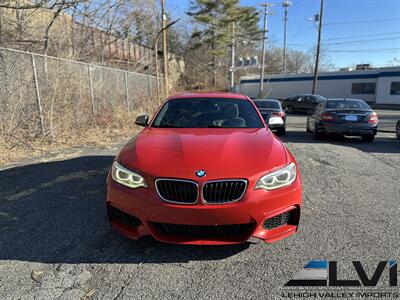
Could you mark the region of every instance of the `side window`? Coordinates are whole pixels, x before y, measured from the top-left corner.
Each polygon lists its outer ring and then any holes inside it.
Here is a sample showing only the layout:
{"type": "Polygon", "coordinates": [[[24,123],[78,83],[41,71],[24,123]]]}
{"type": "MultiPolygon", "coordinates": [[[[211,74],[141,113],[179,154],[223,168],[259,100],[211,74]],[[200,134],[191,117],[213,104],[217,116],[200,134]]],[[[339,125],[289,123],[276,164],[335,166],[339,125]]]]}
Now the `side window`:
{"type": "Polygon", "coordinates": [[[311,96],[307,96],[306,98],[306,102],[309,103],[318,103],[317,99],[316,98],[311,96]]]}
{"type": "Polygon", "coordinates": [[[392,95],[400,95],[400,81],[396,82],[391,82],[390,93],[392,95]]]}

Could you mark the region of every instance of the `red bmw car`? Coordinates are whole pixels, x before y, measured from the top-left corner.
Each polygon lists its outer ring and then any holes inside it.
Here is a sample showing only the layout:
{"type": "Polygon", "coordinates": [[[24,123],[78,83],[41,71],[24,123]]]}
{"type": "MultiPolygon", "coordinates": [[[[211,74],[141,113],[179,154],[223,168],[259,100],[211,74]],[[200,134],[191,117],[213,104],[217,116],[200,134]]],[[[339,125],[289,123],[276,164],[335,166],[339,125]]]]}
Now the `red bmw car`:
{"type": "Polygon", "coordinates": [[[151,121],[147,116],[137,117],[136,124],[145,128],[123,148],[114,161],[107,179],[107,208],[109,219],[113,228],[133,240],[149,234],[161,242],[185,244],[229,244],[242,243],[254,236],[268,242],[273,242],[289,236],[297,231],[299,222],[302,193],[300,174],[294,157],[279,139],[273,135],[264,122],[253,102],[246,96],[228,93],[205,93],[201,94],[182,94],[168,98],[151,121]]]}

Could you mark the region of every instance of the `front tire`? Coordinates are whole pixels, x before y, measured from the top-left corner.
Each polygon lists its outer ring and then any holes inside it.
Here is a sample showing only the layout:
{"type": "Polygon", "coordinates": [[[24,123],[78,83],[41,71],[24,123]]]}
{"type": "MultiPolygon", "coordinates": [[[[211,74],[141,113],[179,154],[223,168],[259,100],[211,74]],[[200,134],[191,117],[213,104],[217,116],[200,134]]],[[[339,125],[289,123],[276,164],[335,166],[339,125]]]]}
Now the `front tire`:
{"type": "Polygon", "coordinates": [[[372,142],[374,140],[375,136],[372,134],[368,135],[366,135],[362,136],[362,141],[367,142],[372,142]]]}
{"type": "Polygon", "coordinates": [[[325,138],[325,134],[318,130],[318,125],[316,122],[314,129],[313,135],[315,140],[320,140],[324,138],[325,138]]]}
{"type": "Polygon", "coordinates": [[[306,130],[307,133],[312,133],[312,132],[309,127],[309,123],[307,119],[306,130]]]}
{"type": "Polygon", "coordinates": [[[398,121],[396,125],[396,135],[397,139],[399,139],[400,141],[400,121],[398,121]]]}
{"type": "Polygon", "coordinates": [[[279,128],[277,131],[277,134],[280,136],[284,136],[286,133],[286,128],[285,127],[281,127],[283,128],[279,128]]]}

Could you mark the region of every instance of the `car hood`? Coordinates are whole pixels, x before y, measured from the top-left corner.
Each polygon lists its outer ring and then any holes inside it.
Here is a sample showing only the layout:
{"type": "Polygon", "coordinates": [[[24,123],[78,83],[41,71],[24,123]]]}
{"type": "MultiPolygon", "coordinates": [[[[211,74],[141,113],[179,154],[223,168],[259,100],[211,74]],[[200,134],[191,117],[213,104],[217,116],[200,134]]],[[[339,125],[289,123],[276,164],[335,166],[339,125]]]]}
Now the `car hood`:
{"type": "Polygon", "coordinates": [[[192,128],[178,129],[156,128],[145,128],[138,136],[130,141],[122,150],[116,159],[127,168],[141,172],[145,175],[155,177],[195,178],[195,172],[200,169],[206,171],[207,179],[218,178],[239,178],[248,177],[287,165],[287,152],[281,141],[265,128],[234,129],[220,128],[213,129],[207,128],[196,129],[192,128]]]}

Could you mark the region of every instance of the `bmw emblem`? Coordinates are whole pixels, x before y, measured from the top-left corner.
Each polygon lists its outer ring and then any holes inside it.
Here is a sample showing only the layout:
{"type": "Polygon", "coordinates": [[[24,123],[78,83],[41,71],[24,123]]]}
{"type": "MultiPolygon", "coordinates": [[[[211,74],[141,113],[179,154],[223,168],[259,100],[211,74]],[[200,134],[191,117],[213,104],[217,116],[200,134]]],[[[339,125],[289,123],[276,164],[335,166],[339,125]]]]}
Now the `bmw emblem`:
{"type": "Polygon", "coordinates": [[[196,171],[196,176],[200,177],[204,177],[206,174],[207,173],[203,170],[200,170],[196,171]]]}

